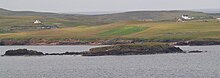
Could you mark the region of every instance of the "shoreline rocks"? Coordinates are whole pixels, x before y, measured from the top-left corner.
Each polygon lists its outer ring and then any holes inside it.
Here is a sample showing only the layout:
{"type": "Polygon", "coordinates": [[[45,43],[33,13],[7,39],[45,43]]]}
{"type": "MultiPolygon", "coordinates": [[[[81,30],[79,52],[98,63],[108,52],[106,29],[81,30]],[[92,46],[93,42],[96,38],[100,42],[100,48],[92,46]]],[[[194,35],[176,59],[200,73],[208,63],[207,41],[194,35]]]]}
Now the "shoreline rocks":
{"type": "Polygon", "coordinates": [[[58,53],[46,53],[44,54],[43,52],[39,52],[34,50],[22,49],[19,49],[15,50],[10,50],[6,51],[4,55],[0,55],[3,56],[36,56],[51,55],[80,55],[84,52],[72,52],[58,53]]]}
{"type": "Polygon", "coordinates": [[[84,56],[97,56],[114,55],[139,55],[154,54],[171,53],[184,53],[184,51],[177,47],[172,46],[167,44],[159,43],[149,43],[147,44],[142,44],[144,45],[138,44],[122,45],[118,45],[112,46],[102,47],[94,48],[90,49],[90,51],[83,54],[81,55],[84,56]]]}
{"type": "Polygon", "coordinates": [[[189,51],[186,53],[199,53],[208,52],[206,51],[194,50],[193,51],[189,51]]]}
{"type": "Polygon", "coordinates": [[[183,46],[187,45],[192,46],[199,46],[212,45],[220,45],[220,40],[207,40],[209,41],[203,40],[199,40],[201,41],[183,41],[177,42],[173,45],[178,45],[183,46]]]}
{"type": "Polygon", "coordinates": [[[156,54],[173,53],[201,53],[204,51],[193,51],[185,52],[181,49],[178,47],[177,47],[163,43],[148,43],[146,44],[133,44],[119,45],[109,46],[94,48],[91,49],[87,52],[74,52],[56,53],[44,53],[32,50],[23,49],[11,50],[6,51],[4,55],[2,56],[34,56],[51,55],[74,55],[91,56],[100,56],[117,55],[139,55],[156,54]]]}
{"type": "Polygon", "coordinates": [[[0,44],[1,46],[12,45],[118,45],[133,44],[146,43],[157,42],[161,43],[159,42],[164,42],[169,43],[173,45],[178,45],[183,46],[187,45],[192,46],[196,46],[213,45],[220,45],[220,40],[194,40],[186,41],[170,40],[160,40],[156,41],[142,40],[134,40],[130,39],[132,40],[121,39],[105,40],[89,41],[85,41],[70,39],[71,40],[66,39],[68,40],[47,40],[41,39],[43,40],[0,40],[0,44]]]}
{"type": "Polygon", "coordinates": [[[64,53],[46,53],[43,55],[80,55],[84,52],[66,52],[64,53]]]}
{"type": "Polygon", "coordinates": [[[43,54],[45,53],[32,50],[22,49],[19,49],[15,50],[10,50],[6,51],[4,55],[2,56],[38,56],[45,55],[43,54]]]}

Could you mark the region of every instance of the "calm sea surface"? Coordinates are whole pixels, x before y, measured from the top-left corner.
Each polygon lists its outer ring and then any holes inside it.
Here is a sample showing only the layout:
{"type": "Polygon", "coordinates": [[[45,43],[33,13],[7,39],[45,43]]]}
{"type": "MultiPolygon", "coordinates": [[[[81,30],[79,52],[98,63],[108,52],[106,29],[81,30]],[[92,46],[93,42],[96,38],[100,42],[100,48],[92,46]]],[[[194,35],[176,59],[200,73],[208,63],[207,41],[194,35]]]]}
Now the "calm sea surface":
{"type": "MultiPolygon", "coordinates": [[[[206,53],[178,54],[168,54],[146,55],[122,56],[105,56],[93,57],[71,56],[16,56],[0,57],[0,78],[220,78],[220,46],[180,46],[184,50],[200,50],[209,51],[206,53]]],[[[0,54],[4,54],[5,51],[11,49],[25,48],[45,52],[56,52],[77,51],[86,51],[90,48],[95,47],[100,47],[98,46],[0,46],[0,54]]]]}

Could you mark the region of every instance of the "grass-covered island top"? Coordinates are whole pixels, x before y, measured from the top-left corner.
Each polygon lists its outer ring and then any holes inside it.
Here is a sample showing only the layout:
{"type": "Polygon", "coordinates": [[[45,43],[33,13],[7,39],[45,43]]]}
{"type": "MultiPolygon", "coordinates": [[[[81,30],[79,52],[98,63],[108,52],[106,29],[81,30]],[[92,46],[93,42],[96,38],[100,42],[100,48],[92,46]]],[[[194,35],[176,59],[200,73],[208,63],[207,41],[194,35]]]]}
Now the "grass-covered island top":
{"type": "MultiPolygon", "coordinates": [[[[114,55],[140,55],[153,54],[170,53],[185,53],[180,48],[170,45],[169,45],[165,43],[157,43],[149,42],[151,43],[138,44],[134,44],[118,45],[109,46],[94,48],[91,49],[87,52],[73,52],[57,53],[41,53],[41,55],[74,55],[91,56],[97,56],[114,55]]],[[[5,55],[3,56],[17,56],[26,55],[31,56],[35,54],[38,55],[36,51],[24,49],[20,49],[16,50],[10,50],[6,51],[5,55]],[[33,52],[35,53],[32,53],[33,52]]]]}
{"type": "Polygon", "coordinates": [[[95,56],[112,55],[138,55],[153,54],[170,53],[183,53],[183,49],[182,51],[180,48],[164,43],[159,43],[149,42],[151,43],[138,44],[134,44],[118,45],[110,46],[102,47],[94,48],[90,49],[90,51],[82,55],[85,56],[95,56]]]}

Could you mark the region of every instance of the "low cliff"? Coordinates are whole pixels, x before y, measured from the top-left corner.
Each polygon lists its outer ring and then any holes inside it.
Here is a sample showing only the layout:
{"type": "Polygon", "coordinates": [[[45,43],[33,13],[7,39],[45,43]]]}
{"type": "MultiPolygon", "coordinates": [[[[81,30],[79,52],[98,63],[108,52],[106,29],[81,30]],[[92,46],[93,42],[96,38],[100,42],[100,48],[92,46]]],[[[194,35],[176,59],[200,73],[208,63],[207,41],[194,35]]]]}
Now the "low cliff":
{"type": "Polygon", "coordinates": [[[34,56],[39,55],[37,56],[41,55],[45,55],[41,52],[36,51],[32,50],[22,49],[19,49],[15,50],[9,50],[5,52],[4,56],[24,56],[25,55],[30,56],[34,56]]]}

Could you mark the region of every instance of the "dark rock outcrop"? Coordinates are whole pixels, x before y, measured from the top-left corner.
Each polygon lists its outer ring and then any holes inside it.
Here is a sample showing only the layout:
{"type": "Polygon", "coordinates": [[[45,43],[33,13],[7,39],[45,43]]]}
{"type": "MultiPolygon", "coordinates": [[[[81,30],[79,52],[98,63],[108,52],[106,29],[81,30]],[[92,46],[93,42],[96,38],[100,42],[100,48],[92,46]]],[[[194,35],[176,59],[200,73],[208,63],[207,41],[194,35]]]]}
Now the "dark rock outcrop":
{"type": "Polygon", "coordinates": [[[138,55],[153,54],[169,53],[185,53],[180,48],[176,47],[166,44],[162,44],[148,43],[150,44],[146,44],[140,45],[142,44],[134,45],[136,44],[126,45],[121,45],[109,46],[105,47],[93,48],[89,50],[91,51],[82,54],[82,56],[97,56],[112,55],[138,55]]]}
{"type": "MultiPolygon", "coordinates": [[[[163,43],[148,43],[146,44],[134,44],[118,45],[102,47],[94,48],[90,49],[90,51],[86,52],[74,52],[56,53],[44,53],[31,50],[23,49],[13,50],[9,50],[3,55],[6,56],[21,56],[26,55],[30,56],[35,55],[74,55],[91,56],[97,56],[114,55],[138,55],[155,54],[172,53],[188,53],[186,52],[185,52],[181,49],[178,47],[177,47],[163,43]]],[[[192,52],[187,52],[190,53],[198,53],[202,51],[190,51],[192,52]]]]}
{"type": "Polygon", "coordinates": [[[45,55],[80,55],[84,52],[66,52],[64,53],[45,53],[45,55]]]}
{"type": "Polygon", "coordinates": [[[187,53],[199,53],[208,52],[206,51],[194,50],[195,51],[190,51],[187,53]]]}
{"type": "Polygon", "coordinates": [[[45,55],[41,52],[36,51],[32,50],[22,49],[18,49],[16,50],[9,50],[5,52],[4,56],[24,56],[25,55],[30,56],[34,56],[45,55]]]}
{"type": "Polygon", "coordinates": [[[202,41],[181,41],[174,44],[177,45],[187,45],[194,46],[207,45],[220,45],[220,40],[206,40],[208,41],[204,40],[200,40],[202,41]]]}

